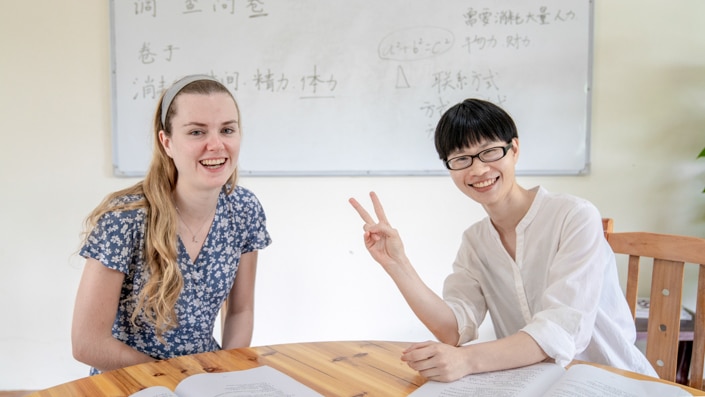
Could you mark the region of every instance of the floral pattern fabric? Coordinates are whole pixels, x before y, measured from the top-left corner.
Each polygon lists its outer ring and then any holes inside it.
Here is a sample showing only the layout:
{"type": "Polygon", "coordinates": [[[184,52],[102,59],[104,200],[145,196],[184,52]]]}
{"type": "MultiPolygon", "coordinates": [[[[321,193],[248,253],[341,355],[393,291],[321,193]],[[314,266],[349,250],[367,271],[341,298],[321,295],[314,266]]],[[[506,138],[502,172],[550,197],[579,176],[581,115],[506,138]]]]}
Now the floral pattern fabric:
{"type": "MultiPolygon", "coordinates": [[[[227,195],[224,190],[220,193],[213,222],[196,260],[192,262],[180,238],[177,244],[178,264],[183,276],[184,286],[176,304],[178,326],[163,334],[164,344],[157,339],[154,327],[146,322],[143,316],[138,316],[134,325],[130,320],[136,306],[135,298],[147,282],[146,264],[144,258],[145,236],[145,209],[107,212],[100,220],[80,251],[80,256],[96,259],[108,268],[120,271],[125,274],[115,321],[112,328],[113,336],[124,343],[157,359],[163,359],[178,356],[217,350],[221,348],[213,336],[216,317],[234,282],[242,254],[265,248],[272,242],[266,227],[266,217],[260,202],[252,192],[238,185],[231,194],[227,195]]],[[[124,202],[141,200],[142,196],[130,195],[118,199],[124,202]]],[[[99,373],[97,369],[91,368],[91,374],[99,373]]]]}

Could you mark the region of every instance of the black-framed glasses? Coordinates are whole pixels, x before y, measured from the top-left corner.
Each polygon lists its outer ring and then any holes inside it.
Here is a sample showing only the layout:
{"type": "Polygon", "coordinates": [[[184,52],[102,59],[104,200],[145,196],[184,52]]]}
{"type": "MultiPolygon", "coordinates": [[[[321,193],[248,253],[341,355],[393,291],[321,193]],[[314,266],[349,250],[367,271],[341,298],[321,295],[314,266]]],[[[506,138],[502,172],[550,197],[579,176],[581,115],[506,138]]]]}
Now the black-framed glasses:
{"type": "Polygon", "coordinates": [[[473,163],[474,158],[478,158],[481,162],[487,163],[497,161],[506,156],[508,150],[512,148],[513,144],[510,142],[508,145],[489,148],[482,151],[474,155],[463,155],[448,159],[445,163],[446,168],[450,170],[461,170],[470,167],[473,163]]]}

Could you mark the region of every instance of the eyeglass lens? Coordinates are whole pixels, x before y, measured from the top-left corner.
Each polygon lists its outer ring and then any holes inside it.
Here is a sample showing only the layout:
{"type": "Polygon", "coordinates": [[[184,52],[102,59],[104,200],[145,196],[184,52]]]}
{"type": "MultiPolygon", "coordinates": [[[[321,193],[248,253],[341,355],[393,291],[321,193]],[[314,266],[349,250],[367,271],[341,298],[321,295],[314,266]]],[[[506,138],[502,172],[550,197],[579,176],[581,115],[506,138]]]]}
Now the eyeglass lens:
{"type": "Polygon", "coordinates": [[[477,158],[484,163],[497,161],[504,157],[511,146],[511,143],[504,147],[495,147],[484,150],[474,155],[469,155],[459,156],[451,159],[446,162],[447,169],[456,170],[467,168],[472,165],[474,158],[477,158]]]}

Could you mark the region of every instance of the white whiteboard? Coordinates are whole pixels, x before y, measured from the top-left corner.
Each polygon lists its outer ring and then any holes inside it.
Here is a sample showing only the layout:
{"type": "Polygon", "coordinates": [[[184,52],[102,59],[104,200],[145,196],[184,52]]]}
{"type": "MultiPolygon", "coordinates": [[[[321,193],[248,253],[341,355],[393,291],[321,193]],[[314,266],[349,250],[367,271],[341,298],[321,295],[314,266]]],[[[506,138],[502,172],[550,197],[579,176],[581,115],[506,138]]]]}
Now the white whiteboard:
{"type": "Polygon", "coordinates": [[[111,0],[111,14],[114,174],[120,176],[143,176],[151,159],[151,125],[157,101],[163,89],[185,74],[206,73],[218,78],[232,90],[241,107],[243,135],[239,165],[241,175],[438,175],[446,172],[434,149],[433,130],[441,114],[450,106],[468,97],[487,99],[500,105],[514,117],[523,149],[516,173],[527,175],[588,173],[589,169],[590,90],[593,0],[518,0],[498,2],[493,0],[389,0],[381,1],[359,0],[111,0]]]}

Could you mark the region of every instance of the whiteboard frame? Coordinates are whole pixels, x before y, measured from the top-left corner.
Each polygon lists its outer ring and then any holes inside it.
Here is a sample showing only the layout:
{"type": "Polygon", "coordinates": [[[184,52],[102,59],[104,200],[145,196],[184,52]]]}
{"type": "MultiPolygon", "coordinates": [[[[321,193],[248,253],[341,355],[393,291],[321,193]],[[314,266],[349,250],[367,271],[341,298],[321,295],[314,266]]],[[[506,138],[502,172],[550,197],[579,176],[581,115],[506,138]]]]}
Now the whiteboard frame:
{"type": "MultiPolygon", "coordinates": [[[[585,88],[586,101],[585,140],[584,166],[580,169],[569,169],[523,170],[518,167],[515,174],[525,176],[534,176],[587,175],[591,172],[591,144],[592,110],[593,65],[594,47],[594,0],[586,0],[588,4],[588,31],[587,80],[585,88]]],[[[301,170],[287,170],[257,171],[239,170],[241,176],[264,177],[323,177],[346,176],[434,176],[449,175],[445,168],[437,170],[346,170],[317,170],[313,171],[301,170]]],[[[147,170],[141,171],[124,171],[118,163],[120,147],[118,140],[119,131],[118,127],[117,74],[118,65],[115,42],[115,2],[121,0],[109,0],[110,20],[110,48],[111,66],[110,70],[111,90],[111,135],[113,162],[112,169],[115,177],[144,177],[147,170]]],[[[522,126],[518,124],[519,135],[521,140],[522,126]]]]}

